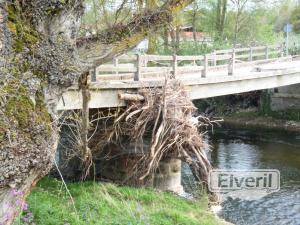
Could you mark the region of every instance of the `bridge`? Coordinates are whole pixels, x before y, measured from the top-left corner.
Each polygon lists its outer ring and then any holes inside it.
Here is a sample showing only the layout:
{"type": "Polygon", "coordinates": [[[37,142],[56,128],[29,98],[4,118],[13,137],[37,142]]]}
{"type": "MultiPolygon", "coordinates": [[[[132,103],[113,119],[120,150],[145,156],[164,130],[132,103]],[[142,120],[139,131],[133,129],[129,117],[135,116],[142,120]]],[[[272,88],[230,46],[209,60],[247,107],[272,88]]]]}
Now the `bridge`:
{"type": "MultiPolygon", "coordinates": [[[[191,99],[200,99],[219,96],[273,88],[300,83],[300,59],[296,57],[284,56],[284,51],[283,46],[257,46],[259,47],[240,48],[215,51],[209,54],[197,56],[180,56],[174,55],[170,56],[160,55],[142,55],[122,56],[115,58],[111,64],[106,64],[96,68],[91,72],[92,76],[89,79],[89,85],[90,99],[88,103],[88,108],[103,108],[125,106],[124,94],[136,94],[138,89],[160,87],[164,85],[166,78],[171,79],[175,78],[181,80],[185,86],[191,99]]],[[[67,110],[82,109],[83,105],[82,92],[75,83],[64,93],[57,106],[57,110],[67,110]]]]}

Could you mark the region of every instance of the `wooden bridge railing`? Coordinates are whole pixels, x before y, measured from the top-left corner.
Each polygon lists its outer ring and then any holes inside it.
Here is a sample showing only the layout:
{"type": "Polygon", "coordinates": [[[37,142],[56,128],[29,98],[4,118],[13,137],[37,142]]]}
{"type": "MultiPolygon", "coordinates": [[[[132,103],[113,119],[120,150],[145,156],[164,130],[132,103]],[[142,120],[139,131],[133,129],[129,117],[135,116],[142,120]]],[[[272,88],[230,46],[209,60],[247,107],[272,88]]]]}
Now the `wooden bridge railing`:
{"type": "Polygon", "coordinates": [[[113,63],[111,64],[102,65],[96,69],[91,79],[94,83],[98,77],[102,79],[113,80],[117,78],[122,80],[125,79],[133,79],[138,82],[142,78],[162,76],[169,75],[172,79],[181,74],[200,72],[201,77],[206,77],[210,69],[228,68],[228,75],[233,75],[236,64],[260,60],[264,60],[272,58],[284,57],[284,46],[273,46],[264,46],[244,48],[240,48],[214,51],[210,54],[194,56],[162,55],[143,55],[121,56],[113,59],[113,63]]]}

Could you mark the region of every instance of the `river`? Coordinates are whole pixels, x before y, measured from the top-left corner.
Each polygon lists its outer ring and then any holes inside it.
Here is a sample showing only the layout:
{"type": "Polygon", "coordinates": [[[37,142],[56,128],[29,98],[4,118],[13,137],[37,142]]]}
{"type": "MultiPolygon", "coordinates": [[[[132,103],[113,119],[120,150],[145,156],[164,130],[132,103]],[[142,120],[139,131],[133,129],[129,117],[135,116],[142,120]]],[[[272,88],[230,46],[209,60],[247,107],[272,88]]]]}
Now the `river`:
{"type": "MultiPolygon", "coordinates": [[[[223,169],[235,169],[239,170],[256,169],[279,169],[281,177],[280,191],[268,195],[258,200],[247,201],[236,198],[227,197],[222,204],[221,217],[228,221],[238,225],[300,225],[300,133],[293,133],[270,130],[254,129],[245,129],[221,128],[214,131],[214,133],[208,135],[208,139],[213,148],[211,155],[211,160],[214,168],[223,169]]],[[[183,174],[183,181],[185,188],[190,181],[192,176],[184,165],[183,174]]]]}

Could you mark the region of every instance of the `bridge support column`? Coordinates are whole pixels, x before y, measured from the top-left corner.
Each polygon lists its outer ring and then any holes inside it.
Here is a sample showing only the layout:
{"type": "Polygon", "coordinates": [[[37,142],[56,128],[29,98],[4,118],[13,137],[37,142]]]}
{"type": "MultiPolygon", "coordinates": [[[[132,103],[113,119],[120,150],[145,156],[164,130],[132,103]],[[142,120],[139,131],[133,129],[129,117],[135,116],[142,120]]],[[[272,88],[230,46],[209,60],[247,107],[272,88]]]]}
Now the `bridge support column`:
{"type": "Polygon", "coordinates": [[[157,170],[154,175],[153,182],[154,189],[155,188],[164,191],[172,191],[177,193],[181,193],[183,192],[183,188],[181,184],[181,160],[173,158],[168,158],[161,161],[157,170]]]}

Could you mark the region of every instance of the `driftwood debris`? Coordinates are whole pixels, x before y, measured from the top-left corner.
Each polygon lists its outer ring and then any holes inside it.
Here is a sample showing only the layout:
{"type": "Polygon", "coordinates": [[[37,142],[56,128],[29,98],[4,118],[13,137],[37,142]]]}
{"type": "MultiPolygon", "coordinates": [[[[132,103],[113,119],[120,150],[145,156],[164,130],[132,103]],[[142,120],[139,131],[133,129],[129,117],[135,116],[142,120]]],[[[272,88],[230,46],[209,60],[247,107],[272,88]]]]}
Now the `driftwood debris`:
{"type": "MultiPolygon", "coordinates": [[[[120,98],[126,99],[131,101],[126,110],[121,112],[118,117],[114,120],[113,128],[108,136],[107,142],[117,143],[124,136],[128,137],[129,141],[137,146],[141,146],[145,137],[151,138],[151,144],[139,161],[135,166],[134,171],[139,171],[137,175],[140,179],[144,179],[151,175],[158,167],[160,161],[166,158],[177,158],[186,162],[190,167],[196,179],[202,187],[208,191],[208,176],[209,172],[212,168],[205,151],[210,148],[204,140],[203,135],[199,131],[199,126],[205,125],[195,117],[196,109],[184,88],[184,86],[179,80],[167,80],[163,88],[144,89],[140,90],[138,95],[121,95],[120,98]]],[[[215,194],[211,193],[210,199],[215,200],[215,194]]]]}
{"type": "Polygon", "coordinates": [[[120,99],[120,100],[131,101],[144,101],[145,99],[143,95],[137,94],[123,93],[119,93],[119,95],[118,95],[120,99]]]}

